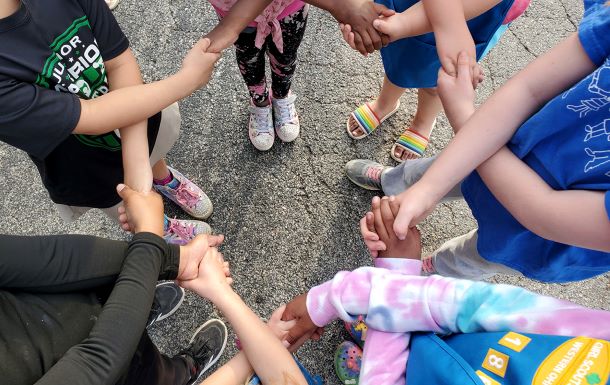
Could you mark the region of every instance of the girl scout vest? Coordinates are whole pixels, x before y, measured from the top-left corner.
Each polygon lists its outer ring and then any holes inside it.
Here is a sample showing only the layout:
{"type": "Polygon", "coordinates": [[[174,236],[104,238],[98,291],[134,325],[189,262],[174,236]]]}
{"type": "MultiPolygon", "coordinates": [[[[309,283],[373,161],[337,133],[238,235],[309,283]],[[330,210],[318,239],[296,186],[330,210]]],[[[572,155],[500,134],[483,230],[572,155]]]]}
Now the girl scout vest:
{"type": "Polygon", "coordinates": [[[411,349],[406,374],[406,385],[439,385],[443,384],[462,385],[610,385],[608,381],[610,370],[610,341],[584,337],[573,337],[525,334],[511,332],[493,333],[480,333],[458,334],[440,337],[432,333],[414,333],[411,342],[411,349]]]}

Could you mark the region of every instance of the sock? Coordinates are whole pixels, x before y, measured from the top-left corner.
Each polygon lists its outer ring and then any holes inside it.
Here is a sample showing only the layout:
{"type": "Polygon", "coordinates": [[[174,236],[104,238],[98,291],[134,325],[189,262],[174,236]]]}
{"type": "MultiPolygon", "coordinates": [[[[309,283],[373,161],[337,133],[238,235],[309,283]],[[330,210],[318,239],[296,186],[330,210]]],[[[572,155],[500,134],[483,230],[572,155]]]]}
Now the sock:
{"type": "Polygon", "coordinates": [[[153,179],[153,181],[156,185],[165,186],[174,189],[178,187],[180,183],[173,175],[170,170],[168,176],[162,179],[153,179]]]}

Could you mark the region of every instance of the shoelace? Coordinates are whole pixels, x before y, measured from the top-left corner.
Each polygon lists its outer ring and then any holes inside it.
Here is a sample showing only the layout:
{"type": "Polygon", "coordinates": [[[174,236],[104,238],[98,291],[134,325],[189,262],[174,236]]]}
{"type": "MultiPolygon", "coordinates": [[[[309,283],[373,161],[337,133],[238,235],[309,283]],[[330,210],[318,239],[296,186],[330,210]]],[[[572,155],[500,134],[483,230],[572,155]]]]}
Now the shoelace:
{"type": "Polygon", "coordinates": [[[294,103],[286,103],[286,104],[278,102],[277,106],[280,114],[280,118],[282,123],[292,123],[294,119],[296,116],[296,109],[294,105],[294,103]]]}
{"type": "Polygon", "coordinates": [[[431,257],[424,257],[422,260],[422,271],[427,274],[432,274],[436,273],[436,270],[433,264],[433,258],[431,257]]]}
{"type": "Polygon", "coordinates": [[[189,240],[193,237],[194,233],[195,226],[187,223],[182,223],[175,218],[173,219],[169,219],[169,225],[167,231],[170,234],[174,234],[183,240],[189,240]]]}
{"type": "Polygon", "coordinates": [[[176,191],[176,198],[179,203],[185,205],[190,208],[194,208],[199,201],[199,197],[198,194],[187,188],[187,184],[182,181],[175,191],[176,191]]]}
{"type": "Polygon", "coordinates": [[[370,179],[376,182],[380,182],[380,177],[383,170],[381,167],[368,167],[365,173],[365,176],[370,179]]]}
{"type": "Polygon", "coordinates": [[[256,135],[263,134],[267,134],[271,131],[271,127],[268,123],[268,113],[269,113],[267,109],[258,108],[254,108],[254,123],[255,123],[254,127],[256,135]]]}

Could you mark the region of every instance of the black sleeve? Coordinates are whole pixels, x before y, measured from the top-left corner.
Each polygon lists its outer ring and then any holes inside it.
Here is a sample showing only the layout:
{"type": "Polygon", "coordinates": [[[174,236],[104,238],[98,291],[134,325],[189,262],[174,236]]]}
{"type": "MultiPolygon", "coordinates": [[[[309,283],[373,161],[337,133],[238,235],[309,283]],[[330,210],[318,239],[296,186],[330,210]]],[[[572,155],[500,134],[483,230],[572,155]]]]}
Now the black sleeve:
{"type": "Polygon", "coordinates": [[[104,61],[110,60],[118,56],[126,50],[129,46],[128,40],[119,26],[117,21],[104,0],[78,0],[90,21],[92,30],[101,52],[104,61]]]}
{"type": "Polygon", "coordinates": [[[72,133],[79,121],[81,110],[80,102],[77,96],[69,93],[62,93],[0,76],[0,140],[25,151],[36,158],[43,159],[72,133]]]}
{"type": "MultiPolygon", "coordinates": [[[[128,243],[81,235],[24,236],[0,235],[0,289],[15,289],[30,292],[54,293],[80,291],[107,285],[114,283],[120,273],[128,251],[128,243]]],[[[169,245],[163,242],[161,268],[150,282],[154,282],[158,279],[176,279],[179,263],[179,246],[169,245]]],[[[133,240],[140,239],[144,235],[137,235],[133,240]]]]}
{"type": "Polygon", "coordinates": [[[156,280],[163,262],[166,242],[158,236],[148,233],[141,233],[134,236],[128,247],[123,267],[111,294],[88,337],[81,343],[72,347],[35,385],[63,385],[69,383],[95,385],[114,385],[129,363],[134,354],[145,327],[148,315],[153,299],[156,280]]]}

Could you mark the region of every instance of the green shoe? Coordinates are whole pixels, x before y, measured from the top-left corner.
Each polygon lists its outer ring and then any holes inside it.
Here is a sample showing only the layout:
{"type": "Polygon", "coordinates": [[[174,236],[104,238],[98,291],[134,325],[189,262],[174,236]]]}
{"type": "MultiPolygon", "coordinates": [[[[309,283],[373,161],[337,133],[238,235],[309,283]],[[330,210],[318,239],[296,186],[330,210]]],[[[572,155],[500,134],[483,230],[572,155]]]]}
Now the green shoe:
{"type": "Polygon", "coordinates": [[[343,341],[338,347],[335,353],[335,358],[334,363],[335,371],[343,385],[358,385],[362,356],[362,350],[355,343],[348,341],[343,341]]]}

